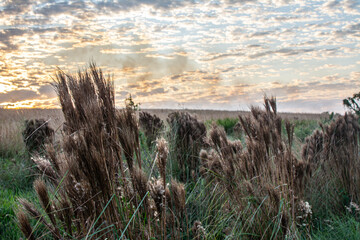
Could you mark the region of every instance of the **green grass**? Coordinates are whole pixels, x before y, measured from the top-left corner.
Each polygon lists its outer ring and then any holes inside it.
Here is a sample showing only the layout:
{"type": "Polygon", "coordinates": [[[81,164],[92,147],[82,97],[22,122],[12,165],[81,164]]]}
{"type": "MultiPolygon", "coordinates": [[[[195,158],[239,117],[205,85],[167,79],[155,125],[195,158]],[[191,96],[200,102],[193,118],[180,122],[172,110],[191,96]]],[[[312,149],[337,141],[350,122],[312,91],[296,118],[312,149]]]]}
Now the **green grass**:
{"type": "Polygon", "coordinates": [[[23,155],[19,155],[11,158],[0,158],[0,185],[2,189],[6,189],[16,191],[19,189],[23,190],[26,189],[30,189],[32,186],[32,182],[35,173],[34,169],[34,165],[30,161],[27,156],[23,155]]]}
{"type": "Polygon", "coordinates": [[[306,137],[311,135],[313,131],[319,128],[320,128],[319,123],[319,121],[315,120],[293,120],[292,123],[295,124],[294,133],[295,137],[299,139],[303,143],[306,137]]]}
{"type": "Polygon", "coordinates": [[[0,189],[0,239],[18,239],[23,236],[18,227],[17,222],[15,216],[15,211],[17,207],[17,198],[25,198],[31,201],[35,201],[36,197],[35,192],[31,189],[22,190],[20,189],[16,190],[6,189],[0,189]]]}
{"type": "Polygon", "coordinates": [[[32,187],[34,176],[33,166],[27,156],[23,154],[14,155],[12,152],[11,154],[6,154],[13,157],[9,158],[0,157],[0,239],[18,239],[23,236],[18,227],[16,222],[14,209],[16,209],[17,205],[17,198],[22,197],[31,200],[36,199],[36,194],[32,187]]]}
{"type": "Polygon", "coordinates": [[[343,239],[352,240],[356,240],[360,239],[360,224],[359,220],[354,216],[347,215],[341,217],[337,216],[333,216],[329,219],[325,220],[322,226],[321,226],[313,232],[311,238],[315,240],[334,240],[343,239]]]}

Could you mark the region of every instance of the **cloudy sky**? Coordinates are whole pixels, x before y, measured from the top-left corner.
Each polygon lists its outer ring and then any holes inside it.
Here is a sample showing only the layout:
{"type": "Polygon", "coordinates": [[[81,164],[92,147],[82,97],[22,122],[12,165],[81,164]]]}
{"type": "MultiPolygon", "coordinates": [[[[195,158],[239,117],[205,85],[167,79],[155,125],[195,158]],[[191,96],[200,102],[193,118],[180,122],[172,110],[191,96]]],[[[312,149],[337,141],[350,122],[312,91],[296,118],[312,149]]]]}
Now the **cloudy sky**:
{"type": "Polygon", "coordinates": [[[280,111],[301,112],[319,112],[328,111],[343,112],[342,99],[360,91],[360,0],[337,0],[333,1],[311,0],[183,0],[112,0],[108,1],[86,0],[59,1],[27,0],[0,0],[0,107],[58,107],[56,96],[50,85],[57,67],[70,72],[83,68],[92,60],[115,79],[117,104],[121,106],[130,93],[142,108],[181,108],[247,110],[250,105],[261,103],[264,94],[276,96],[280,111]]]}

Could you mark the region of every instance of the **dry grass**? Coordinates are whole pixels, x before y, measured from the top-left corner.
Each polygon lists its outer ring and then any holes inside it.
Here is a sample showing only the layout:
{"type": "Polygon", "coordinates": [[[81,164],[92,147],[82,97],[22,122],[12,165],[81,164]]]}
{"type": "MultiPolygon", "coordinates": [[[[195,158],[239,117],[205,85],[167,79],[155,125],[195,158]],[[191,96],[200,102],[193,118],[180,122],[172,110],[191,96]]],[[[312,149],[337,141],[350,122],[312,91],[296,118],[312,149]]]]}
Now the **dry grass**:
{"type": "Polygon", "coordinates": [[[139,121],[141,129],[143,130],[145,135],[147,139],[147,144],[150,148],[155,141],[159,136],[161,132],[164,128],[164,122],[158,117],[147,112],[143,111],[139,112],[139,121]]]}
{"type": "Polygon", "coordinates": [[[21,122],[14,121],[10,121],[10,118],[9,120],[0,122],[0,156],[3,157],[10,157],[19,153],[23,152],[25,148],[23,141],[22,135],[22,131],[24,127],[21,122]]]}
{"type": "Polygon", "coordinates": [[[53,144],[55,135],[53,129],[49,127],[48,122],[43,119],[32,119],[30,120],[26,120],[25,123],[25,128],[23,132],[22,131],[23,139],[24,140],[27,150],[31,153],[38,152],[42,152],[45,144],[53,144]]]}
{"type": "Polygon", "coordinates": [[[248,213],[243,215],[244,230],[252,235],[251,239],[257,238],[268,239],[283,239],[296,231],[296,216],[300,201],[304,195],[304,187],[311,173],[310,165],[306,162],[298,159],[293,155],[292,150],[293,127],[290,123],[286,124],[287,141],[282,135],[281,118],[277,115],[275,100],[265,98],[265,111],[255,107],[251,109],[251,116],[240,117],[240,121],[246,135],[246,148],[242,147],[241,141],[229,141],[223,129],[214,126],[209,135],[208,141],[210,148],[201,152],[200,157],[203,162],[203,172],[210,183],[221,184],[221,188],[216,188],[220,195],[225,190],[231,199],[230,206],[240,212],[248,207],[248,213]]]}
{"type": "MultiPolygon", "coordinates": [[[[307,139],[300,158],[294,149],[294,127],[289,121],[285,121],[285,128],[282,127],[282,115],[278,113],[275,99],[264,98],[264,108],[252,107],[250,113],[240,114],[238,127],[245,136],[245,141],[229,140],[224,130],[214,125],[207,134],[204,124],[191,114],[180,111],[167,115],[168,135],[160,136],[153,128],[159,129],[161,120],[150,115],[142,114],[145,120],[143,126],[149,127],[149,132],[156,146],[152,159],[144,159],[139,139],[139,122],[134,109],[128,106],[120,110],[115,107],[113,82],[92,64],[89,69],[76,75],[69,75],[61,71],[57,73],[54,86],[58,93],[63,115],[59,118],[47,116],[42,118],[64,120],[64,129],[61,122],[53,129],[63,128],[58,134],[59,146],[47,145],[45,156],[32,156],[43,177],[33,182],[40,204],[21,199],[17,215],[20,228],[26,238],[33,239],[38,235],[39,226],[47,231],[46,235],[56,239],[87,239],[91,238],[130,239],[298,239],[300,230],[308,233],[313,220],[311,205],[318,207],[317,203],[323,196],[335,202],[334,207],[345,208],[341,198],[341,193],[349,197],[348,202],[360,202],[358,187],[360,183],[359,148],[359,138],[360,127],[355,116],[348,114],[325,126],[307,139]],[[334,184],[326,187],[331,196],[326,195],[320,188],[333,179],[334,184]],[[172,168],[176,163],[179,167],[177,172],[172,168]],[[36,220],[37,224],[32,224],[28,217],[36,220]],[[184,189],[191,190],[190,197],[184,189]],[[143,163],[150,162],[150,167],[143,163]]],[[[1,130],[12,129],[8,136],[15,135],[22,132],[9,124],[1,130]]],[[[233,117],[224,114],[220,117],[233,117]]]]}
{"type": "Polygon", "coordinates": [[[313,178],[313,184],[311,184],[311,191],[319,193],[315,195],[312,193],[312,201],[317,204],[317,209],[322,211],[326,208],[332,211],[343,212],[345,207],[352,202],[358,203],[360,200],[360,193],[359,189],[360,181],[360,169],[359,142],[360,126],[356,115],[347,113],[343,116],[338,117],[337,119],[327,126],[321,125],[321,131],[316,131],[306,139],[306,142],[303,147],[302,157],[313,164],[316,173],[313,178]]]}
{"type": "Polygon", "coordinates": [[[57,129],[61,129],[64,121],[63,115],[61,110],[49,109],[22,109],[16,110],[4,109],[0,109],[0,154],[4,156],[8,156],[24,152],[25,146],[22,134],[25,129],[25,120],[31,121],[37,119],[43,119],[48,122],[49,127],[56,130],[56,139],[60,139],[60,131],[57,129]]]}
{"type": "Polygon", "coordinates": [[[170,135],[169,137],[173,146],[177,146],[172,150],[173,154],[173,159],[176,159],[178,166],[178,173],[177,175],[180,180],[185,182],[191,179],[196,180],[198,176],[200,162],[199,161],[198,154],[201,148],[204,144],[204,139],[206,135],[206,129],[205,124],[197,120],[197,118],[185,112],[173,112],[169,114],[167,121],[169,125],[170,129],[170,135]]]}
{"type": "Polygon", "coordinates": [[[43,119],[49,122],[49,126],[54,129],[57,129],[61,127],[64,121],[63,113],[62,113],[61,109],[0,109],[0,122],[8,121],[19,122],[24,122],[25,120],[36,119],[43,119]]]}
{"type": "MultiPolygon", "coordinates": [[[[220,119],[231,118],[238,118],[238,116],[247,116],[251,114],[249,111],[237,111],[215,110],[205,110],[183,109],[176,109],[178,110],[170,109],[142,109],[142,111],[146,111],[150,114],[157,115],[161,119],[165,121],[169,114],[175,111],[180,112],[186,112],[194,116],[200,121],[216,120],[220,119]]],[[[293,113],[279,112],[278,114],[281,118],[285,119],[294,120],[315,120],[328,119],[329,115],[328,113],[315,114],[309,113],[293,113]]]]}
{"type": "MultiPolygon", "coordinates": [[[[59,71],[54,85],[59,96],[64,116],[66,127],[62,140],[62,151],[56,151],[51,145],[47,149],[47,158],[35,160],[46,177],[47,185],[44,180],[37,180],[34,185],[43,210],[47,215],[39,215],[37,210],[31,203],[21,200],[22,209],[42,224],[54,239],[62,239],[70,236],[77,239],[93,237],[103,237],[113,238],[124,236],[131,239],[166,238],[168,229],[180,232],[180,228],[186,228],[178,218],[181,214],[176,212],[184,210],[184,197],[177,199],[173,198],[167,185],[165,172],[167,153],[167,149],[165,140],[159,140],[157,146],[157,160],[162,179],[154,181],[149,179],[141,168],[141,162],[138,138],[138,126],[134,111],[129,107],[120,111],[115,108],[114,99],[114,89],[111,80],[105,78],[100,70],[92,64],[89,70],[74,76],[59,71]],[[127,164],[126,166],[123,157],[125,157],[127,164]]],[[[172,190],[176,192],[174,196],[184,195],[184,185],[173,182],[172,190]]],[[[25,236],[29,236],[28,224],[22,226],[25,236]]],[[[20,221],[24,222],[23,214],[19,211],[20,221]]]]}

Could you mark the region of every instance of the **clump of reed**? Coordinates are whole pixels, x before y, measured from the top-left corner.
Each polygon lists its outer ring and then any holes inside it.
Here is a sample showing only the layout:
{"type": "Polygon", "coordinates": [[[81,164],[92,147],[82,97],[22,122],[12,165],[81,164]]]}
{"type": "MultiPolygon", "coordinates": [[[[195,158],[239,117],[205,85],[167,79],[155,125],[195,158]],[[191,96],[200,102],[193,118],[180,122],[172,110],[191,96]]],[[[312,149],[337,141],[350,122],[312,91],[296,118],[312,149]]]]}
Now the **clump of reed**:
{"type": "Polygon", "coordinates": [[[286,139],[282,134],[281,119],[277,113],[275,98],[265,98],[265,109],[251,107],[251,116],[239,117],[246,139],[246,147],[243,147],[239,140],[229,141],[224,130],[214,126],[210,132],[207,141],[210,147],[206,150],[201,151],[200,156],[202,163],[202,173],[209,183],[214,184],[214,192],[218,191],[219,197],[225,191],[229,199],[227,210],[236,209],[241,217],[240,222],[243,233],[249,234],[249,239],[282,239],[296,231],[296,220],[298,205],[304,194],[305,185],[311,173],[311,167],[308,162],[297,159],[292,152],[293,132],[294,127],[287,121],[286,126],[286,139]]]}
{"type": "Polygon", "coordinates": [[[178,176],[181,181],[185,182],[189,180],[195,180],[198,175],[200,163],[198,155],[201,148],[204,144],[204,138],[206,135],[206,129],[205,125],[187,112],[173,112],[168,115],[167,121],[169,125],[170,129],[170,137],[172,146],[176,146],[173,150],[173,159],[177,159],[174,161],[178,166],[178,176]]]}
{"type": "Polygon", "coordinates": [[[49,126],[48,122],[43,119],[31,119],[29,120],[25,120],[25,128],[22,133],[23,139],[24,142],[28,151],[28,152],[33,153],[38,152],[42,152],[45,144],[53,143],[54,141],[55,133],[54,135],[54,130],[49,126]]]}
{"type": "Polygon", "coordinates": [[[89,69],[74,75],[67,74],[59,70],[56,75],[54,86],[58,94],[64,115],[66,128],[63,133],[60,151],[55,149],[51,144],[47,146],[45,156],[34,156],[35,162],[43,173],[43,179],[39,179],[34,182],[34,186],[41,204],[41,211],[36,205],[24,199],[20,199],[20,208],[17,214],[20,228],[28,239],[34,239],[34,234],[39,226],[43,226],[54,239],[110,238],[145,239],[165,239],[170,234],[178,240],[183,234],[182,230],[187,229],[187,222],[180,217],[185,216],[185,189],[183,185],[172,179],[170,187],[166,176],[166,165],[168,153],[168,149],[166,141],[162,139],[158,140],[156,159],[161,177],[157,179],[151,178],[146,174],[141,165],[138,124],[134,110],[130,107],[120,110],[115,109],[114,90],[113,81],[109,78],[105,78],[101,70],[92,63],[89,69]],[[27,216],[37,220],[37,224],[32,227],[27,216]]]}
{"type": "Polygon", "coordinates": [[[313,184],[311,184],[312,192],[318,193],[314,196],[313,202],[317,204],[316,209],[324,212],[324,207],[332,212],[343,212],[345,207],[351,202],[360,202],[360,193],[359,189],[360,181],[359,135],[360,133],[360,127],[358,122],[358,118],[355,114],[347,113],[343,116],[340,116],[328,125],[321,125],[321,131],[317,130],[310,136],[306,140],[305,144],[303,145],[302,158],[307,161],[312,162],[317,170],[313,178],[313,184]]]}
{"type": "Polygon", "coordinates": [[[159,136],[164,127],[164,124],[162,120],[157,116],[155,114],[153,115],[147,112],[141,111],[139,113],[139,121],[141,129],[143,130],[146,137],[146,142],[148,147],[152,146],[155,141],[159,136]]]}

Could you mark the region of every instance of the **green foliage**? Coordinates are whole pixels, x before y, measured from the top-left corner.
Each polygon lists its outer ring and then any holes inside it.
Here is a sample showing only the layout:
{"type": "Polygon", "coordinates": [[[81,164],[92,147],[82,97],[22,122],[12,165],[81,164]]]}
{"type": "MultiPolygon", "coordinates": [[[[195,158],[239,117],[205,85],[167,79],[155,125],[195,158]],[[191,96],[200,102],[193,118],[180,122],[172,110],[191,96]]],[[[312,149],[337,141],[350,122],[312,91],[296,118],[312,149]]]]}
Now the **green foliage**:
{"type": "Polygon", "coordinates": [[[312,239],[317,240],[334,240],[343,239],[352,240],[356,240],[360,239],[360,224],[359,220],[355,217],[350,215],[344,216],[333,216],[330,218],[325,220],[323,224],[317,229],[316,229],[312,235],[312,239]]]}
{"type": "Polygon", "coordinates": [[[295,125],[294,132],[295,137],[299,139],[302,142],[304,142],[305,138],[313,133],[313,131],[319,128],[319,122],[316,120],[292,120],[294,121],[290,121],[295,125]]]}
{"type": "Polygon", "coordinates": [[[343,99],[343,105],[349,109],[350,110],[354,112],[358,115],[360,115],[360,105],[359,107],[360,101],[360,92],[358,93],[354,93],[352,97],[349,97],[345,99],[343,99]]]}
{"type": "Polygon", "coordinates": [[[131,108],[135,111],[140,110],[140,103],[136,103],[134,102],[132,97],[130,93],[130,96],[129,97],[125,99],[125,105],[131,108]]]}
{"type": "Polygon", "coordinates": [[[20,155],[13,158],[0,158],[0,186],[5,189],[15,190],[19,189],[30,189],[32,185],[33,176],[34,172],[32,170],[33,166],[27,158],[27,157],[20,155]]]}
{"type": "Polygon", "coordinates": [[[10,148],[7,152],[7,156],[11,156],[11,158],[0,157],[0,239],[18,239],[23,236],[18,226],[14,212],[17,207],[17,197],[25,197],[28,199],[35,199],[36,197],[32,187],[34,175],[33,167],[28,158],[25,154],[13,152],[12,153],[10,148]]]}
{"type": "MultiPolygon", "coordinates": [[[[19,239],[23,236],[18,226],[17,225],[17,221],[15,215],[15,211],[17,208],[17,198],[21,197],[33,200],[37,199],[36,198],[36,194],[30,188],[26,190],[19,189],[11,190],[13,189],[0,188],[0,239],[19,239]]],[[[18,186],[21,187],[21,185],[18,186]]]]}
{"type": "Polygon", "coordinates": [[[216,120],[216,124],[219,126],[225,127],[224,128],[225,132],[229,135],[230,135],[234,132],[234,128],[236,124],[237,124],[239,120],[236,118],[223,118],[225,119],[220,119],[216,120]]]}

